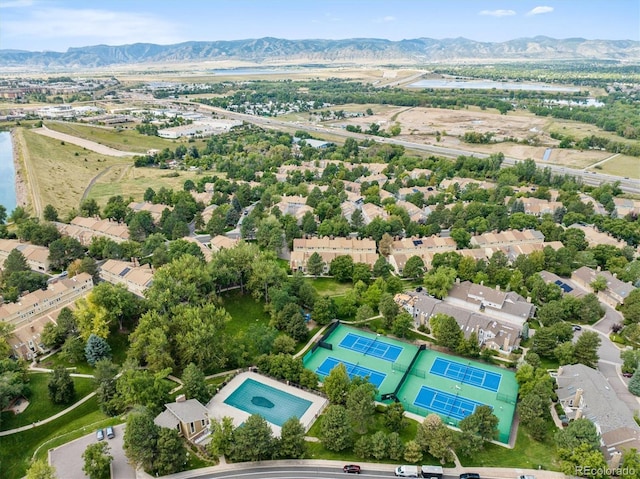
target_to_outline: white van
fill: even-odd
[[[402,466],[398,466],[395,471],[395,476],[400,477],[411,477],[415,478],[419,477],[419,470],[418,466],[412,465],[404,465]]]

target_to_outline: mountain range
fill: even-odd
[[[228,41],[194,41],[168,45],[143,43],[115,46],[101,45],[71,48],[64,52],[43,51],[0,50],[0,67],[47,68],[94,68],[133,64],[197,62],[204,61],[239,61],[260,64],[281,64],[306,62],[316,64],[339,65],[366,63],[412,65],[432,62],[492,60],[532,60],[536,61],[559,60],[587,61],[594,60],[610,60],[637,63],[640,58],[640,42],[629,40],[592,40],[580,38],[558,39],[539,36],[500,42],[480,42],[463,38],[443,39],[418,38],[398,41],[370,38],[363,39],[323,40],[318,39],[300,40],[290,40],[270,37],[255,39]]]

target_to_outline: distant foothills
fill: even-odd
[[[36,52],[16,50],[0,50],[0,67],[54,68],[95,68],[129,64],[214,61],[225,61],[248,62],[256,64],[285,64],[340,65],[367,64],[412,65],[433,62],[475,60],[520,61],[526,60],[533,61],[566,60],[579,61],[608,61],[628,63],[637,63],[640,56],[640,42],[629,40],[591,40],[580,38],[558,39],[539,36],[500,42],[480,42],[463,38],[439,39],[423,38],[393,41],[383,39],[305,40],[289,40],[269,37],[265,38],[230,41],[197,41],[168,45],[143,43],[115,46],[102,45],[71,48],[65,52]]]

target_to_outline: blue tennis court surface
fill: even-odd
[[[332,369],[337,365],[341,363],[345,365],[346,370],[350,378],[357,376],[362,377],[368,377],[369,382],[378,388],[379,388],[386,377],[386,374],[358,365],[336,359],[332,357],[328,357],[323,362],[316,370],[316,373],[322,376],[328,376]]]
[[[460,420],[473,413],[476,407],[483,404],[463,397],[457,396],[424,386],[422,386],[414,401],[414,405],[441,414],[442,416],[449,417]]]
[[[340,347],[392,362],[395,362],[404,349],[402,347],[389,344],[378,340],[378,338],[371,338],[352,333],[348,333],[339,344]]]
[[[430,373],[464,383],[495,392],[498,391],[501,379],[501,374],[491,372],[465,364],[463,364],[438,357],[434,362],[431,368]]]

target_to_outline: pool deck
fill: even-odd
[[[229,405],[224,402],[246,379],[251,379],[292,395],[310,401],[311,405],[299,420],[307,432],[329,402],[322,397],[288,385],[271,378],[252,372],[244,372],[237,375],[214,396],[206,406],[209,411],[209,418],[220,420],[225,416],[233,418],[234,427],[238,427],[248,419],[250,414],[246,412]],[[275,436],[280,437],[281,427],[269,422]]]

